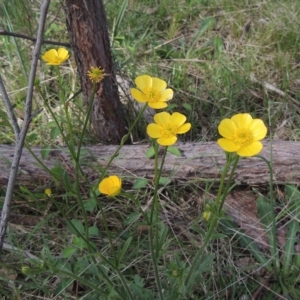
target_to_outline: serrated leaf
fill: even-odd
[[[133,189],[140,189],[145,187],[148,183],[148,179],[144,178],[139,178],[134,182],[133,187]]]
[[[76,252],[78,248],[70,247],[68,247],[64,249],[62,253],[63,258],[69,258]]]
[[[154,156],[155,155],[155,151],[153,146],[151,146],[151,147],[147,149],[146,154],[146,158],[150,158]]]
[[[181,153],[179,149],[176,147],[172,146],[168,146],[167,151],[168,152],[176,156],[181,157]]]

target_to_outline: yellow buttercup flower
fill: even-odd
[[[49,198],[52,194],[52,190],[50,188],[46,188],[44,192]]]
[[[69,51],[64,48],[59,48],[58,50],[54,49],[51,49],[46,52],[45,53],[42,57],[43,60],[47,62],[45,63],[48,65],[59,65],[61,64],[69,58]]]
[[[115,196],[119,194],[121,190],[122,185],[122,181],[121,180],[118,176],[114,175],[112,175],[102,180],[99,185],[99,191],[103,194],[107,195],[109,197]]]
[[[172,115],[166,112],[162,112],[155,114],[154,119],[156,123],[152,123],[147,126],[147,134],[152,138],[156,138],[159,145],[165,146],[169,146],[174,144],[177,140],[177,134],[181,134],[185,133],[189,131],[191,127],[191,123],[185,123],[187,117],[175,111]]]
[[[148,106],[154,109],[161,109],[167,107],[167,102],[173,98],[173,89],[167,89],[167,84],[164,80],[154,77],[147,75],[141,75],[143,76],[138,76],[135,80],[136,85],[138,89],[134,88],[131,89],[131,93],[134,99],[140,102],[144,103],[148,103]]]
[[[95,67],[91,66],[89,72],[88,70],[87,75],[91,81],[97,83],[101,81],[105,76],[105,70],[100,67]]]
[[[228,152],[236,152],[239,156],[243,156],[247,157],[256,155],[262,150],[263,146],[260,141],[265,137],[267,133],[267,129],[265,125],[261,119],[253,119],[251,115],[247,113],[242,114],[236,114],[230,119],[227,118],[221,121],[220,125],[218,127],[219,134],[224,137],[217,140],[220,147],[224,150]]]

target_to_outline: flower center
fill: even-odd
[[[235,134],[233,140],[235,143],[243,147],[246,146],[250,145],[253,141],[254,139],[252,134],[250,130],[249,129],[241,128],[242,129],[238,129]]]
[[[156,90],[157,89],[150,87],[152,88],[145,88],[143,91],[143,92],[147,97],[150,100],[147,102],[158,102],[160,99],[160,92]]]
[[[169,123],[166,124],[162,126],[164,127],[161,129],[161,133],[162,137],[167,138],[169,138],[175,136],[177,133],[177,126],[173,124]]]

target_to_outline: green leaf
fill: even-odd
[[[191,111],[192,111],[192,106],[191,105],[187,103],[183,103],[183,106],[186,110]]]
[[[285,188],[285,191],[289,201],[289,215],[291,219],[287,226],[288,230],[286,236],[286,242],[284,246],[285,251],[283,253],[283,272],[284,276],[290,275],[291,271],[292,262],[298,263],[299,259],[299,254],[295,254],[295,244],[299,243],[298,233],[300,232],[300,226],[298,221],[300,212],[300,193],[296,187],[288,184]]]
[[[77,231],[82,234],[84,233],[84,227],[81,221],[80,221],[76,219],[73,219],[67,223],[67,227],[72,234],[77,235],[78,235]],[[74,227],[78,230],[76,231],[74,228]]]
[[[31,133],[26,136],[26,141],[29,143],[31,143],[35,141],[38,137],[39,136],[35,133]]]
[[[154,156],[155,155],[155,151],[153,146],[151,146],[146,152],[146,158],[150,158]]]
[[[177,108],[177,105],[173,103],[169,105],[165,108],[165,111],[171,111],[173,109]]]
[[[92,226],[88,228],[89,237],[90,236],[99,236],[99,228],[98,230],[97,226]]]
[[[272,271],[272,267],[270,267],[269,260],[265,255],[264,253],[260,251],[256,242],[245,234],[245,232],[239,228],[236,223],[232,221],[227,218],[221,218],[220,222],[226,234],[230,234],[235,236],[239,241],[242,247],[246,249],[250,252],[251,252],[258,262],[265,266],[268,271]]]
[[[124,244],[124,245],[120,251],[119,250],[118,257],[118,261],[121,262],[129,247],[132,240],[132,237],[129,237]]]
[[[90,198],[86,201],[84,203],[84,209],[89,212],[93,212],[95,208],[97,205],[97,200],[93,197],[91,198]]]
[[[57,138],[60,133],[60,129],[57,127],[55,127],[51,129],[50,134],[51,139],[53,139]]]
[[[170,179],[167,177],[162,177],[162,175],[159,179],[159,184],[162,185],[166,185],[170,183]]]
[[[140,216],[140,213],[136,212],[132,212],[134,213],[130,213],[127,217],[124,222],[124,224],[128,226],[129,225],[138,220]]]
[[[271,254],[275,259],[277,251],[277,246],[273,248],[273,245],[277,244],[277,240],[276,233],[274,237],[274,232],[272,229],[275,223],[273,219],[275,217],[271,200],[261,195],[258,198],[256,203],[257,207],[257,213],[260,219],[260,222],[263,226],[267,235],[270,247]]]
[[[50,145],[46,145],[42,147],[41,151],[41,155],[42,159],[46,159],[48,156],[50,152],[52,147]]]
[[[146,187],[148,183],[148,179],[144,178],[139,178],[134,182],[133,187],[133,189],[140,189],[145,187],[145,185]]]
[[[84,239],[80,237],[76,236],[74,236],[73,239],[73,244],[79,248],[81,249],[85,248],[88,248],[88,246]]]
[[[215,53],[218,58],[220,56],[222,52],[224,47],[223,46],[223,41],[220,37],[216,37],[214,40]]]
[[[167,151],[168,152],[178,157],[181,157],[181,153],[179,149],[176,147],[172,146],[168,146]]]
[[[62,166],[56,166],[52,168],[51,171],[51,175],[55,177],[57,179],[61,179],[64,175],[65,170],[64,169]]]
[[[62,253],[64,259],[65,258],[70,258],[77,250],[77,248],[72,247],[68,247],[64,249]]]

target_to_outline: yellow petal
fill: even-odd
[[[228,139],[233,139],[234,137],[235,131],[236,133],[237,128],[234,122],[230,119],[226,118],[221,121],[218,127],[218,130],[221,136]]]
[[[140,75],[142,76],[138,76],[135,80],[136,86],[142,91],[147,88],[153,87],[152,86],[152,77],[148,75]]]
[[[190,123],[186,123],[184,124],[177,129],[177,134],[183,134],[189,131],[191,127],[191,124]]]
[[[253,138],[257,141],[262,139],[265,138],[265,137],[267,133],[267,129],[264,123],[261,119],[254,119],[252,124],[249,129],[250,129],[253,135]]]
[[[249,128],[251,125],[253,121],[253,119],[251,115],[247,113],[243,113],[245,114],[238,114],[234,115],[231,119],[235,124],[237,128]]]
[[[59,48],[57,52],[60,59],[65,60],[67,60],[69,58],[69,54],[68,50],[67,50],[64,48]]]
[[[173,90],[171,89],[168,89],[164,90],[161,94],[161,101],[168,101],[172,99],[173,97]]]
[[[131,93],[133,97],[133,98],[139,102],[147,102],[145,98],[145,95],[140,91],[134,88],[131,89]]]
[[[232,141],[233,140],[229,140],[225,138],[221,138],[220,140],[219,138],[217,142],[222,149],[228,152],[234,152],[238,150],[239,148],[240,150],[240,146]]]
[[[158,138],[157,143],[163,146],[169,146],[175,144],[177,140],[177,137],[175,136],[167,138],[166,137],[162,137]]]
[[[121,187],[122,183],[121,179],[117,176],[115,175],[113,175],[109,177],[112,182],[114,186]]]
[[[177,125],[177,127],[179,127],[184,124],[186,120],[186,116],[180,113],[176,112],[175,112],[171,115],[170,120],[170,122],[175,125]]]
[[[109,178],[106,178],[102,180],[99,185],[99,191],[102,193],[107,195],[108,194],[109,194],[110,185],[110,181]]]
[[[237,152],[238,155],[241,156],[247,157],[256,155],[257,154],[261,151],[263,147],[262,143],[257,141],[258,142],[254,142],[249,145],[245,147],[241,147]]]
[[[161,101],[162,102],[148,102],[148,106],[154,109],[161,109],[167,107],[167,104],[166,103]]]
[[[162,126],[170,121],[170,114],[166,112],[160,112],[162,113],[158,113],[154,115],[154,120],[157,124]]]
[[[58,55],[56,50],[54,49],[50,49],[49,51],[45,52],[45,53],[42,57],[42,59],[46,61],[47,62],[52,62],[56,61],[57,57],[57,55]]]
[[[161,131],[162,127],[159,125],[152,123],[147,126],[147,134],[152,138],[159,138],[161,135]]]
[[[157,90],[160,91],[162,91],[166,89],[167,85],[167,83],[163,80],[155,77],[153,78],[152,79],[152,87]]]

